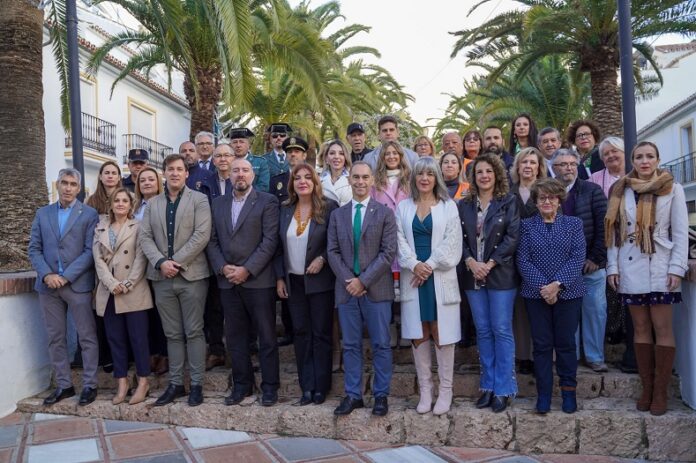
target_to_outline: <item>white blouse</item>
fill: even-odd
[[[305,271],[306,253],[311,219],[301,235],[297,236],[296,232],[297,226],[297,222],[294,216],[287,230],[286,237],[288,260],[288,274],[304,275]]]

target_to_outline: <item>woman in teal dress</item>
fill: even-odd
[[[420,398],[416,411],[423,414],[432,410],[435,415],[447,414],[451,406],[454,357],[454,344],[461,339],[460,311],[459,306],[461,299],[457,278],[456,267],[461,258],[463,243],[456,204],[449,196],[439,165],[435,160],[429,157],[423,157],[415,163],[410,180],[410,197],[400,202],[396,211],[399,249],[398,260],[401,270],[402,338],[411,340],[420,391]],[[434,341],[440,382],[437,401],[433,407],[432,361],[431,357],[432,343]]]

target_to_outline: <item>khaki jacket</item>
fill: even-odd
[[[109,237],[109,216],[102,216],[95,230],[93,245],[93,253],[98,281],[95,306],[98,315],[104,316],[107,302],[113,288],[125,280],[130,280],[133,284],[126,293],[114,296],[116,314],[150,309],[154,306],[148,283],[144,277],[147,266],[147,260],[140,247],[139,232],[139,223],[134,219],[129,219],[123,226],[117,238],[115,248],[111,248]]]

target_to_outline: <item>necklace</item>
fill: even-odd
[[[302,215],[301,210],[299,203],[296,207],[294,215],[297,224],[296,229],[296,236],[301,236],[304,232],[310,221],[312,216],[311,212],[305,221],[300,220]]]

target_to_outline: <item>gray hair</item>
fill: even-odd
[[[420,200],[420,193],[417,187],[417,176],[423,172],[432,173],[435,177],[435,187],[433,193],[438,201],[445,201],[450,200],[449,194],[445,184],[443,174],[437,161],[431,157],[422,157],[414,165],[411,173],[410,182],[410,194],[413,201],[416,202]]]
[[[209,132],[205,131],[201,131],[196,134],[196,135],[193,142],[197,143],[201,137],[209,137],[213,143],[215,142],[215,138],[213,134]]]
[[[611,147],[615,148],[622,152],[625,152],[625,147],[623,139],[615,136],[608,136],[600,143],[599,148],[599,153],[602,158],[603,153],[606,148]]]
[[[550,133],[555,133],[559,140],[560,141],[562,140],[561,135],[559,130],[553,127],[545,127],[538,133],[537,140],[537,145],[541,144],[541,141],[542,137]]]
[[[375,175],[371,165],[368,162],[360,160],[352,164],[350,168],[350,173],[352,173],[353,169],[357,166],[367,166],[369,170],[371,175]]]
[[[79,185],[81,185],[81,181],[82,177],[80,172],[76,169],[72,168],[64,168],[59,171],[57,179],[57,183],[61,183],[60,182],[64,177],[69,176],[76,178]]]
[[[231,140],[227,138],[222,138],[218,140],[218,146],[221,145],[230,145]]]
[[[558,148],[553,154],[551,158],[552,165],[556,159],[561,156],[570,156],[575,157],[576,160],[579,164],[580,160],[580,156],[576,150],[571,148]]]

